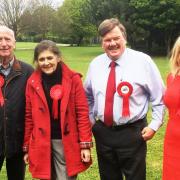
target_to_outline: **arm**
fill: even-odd
[[[85,94],[85,92],[83,88],[82,82],[79,76],[80,75],[75,75],[73,79],[74,80],[75,88],[75,109],[77,121],[78,125],[77,123],[79,133],[80,147],[81,149],[86,150],[91,148],[92,146],[92,137],[91,126],[89,118],[88,104],[87,101]],[[86,156],[89,156],[87,152],[88,151],[81,151],[85,153],[82,154]]]
[[[164,112],[165,107],[163,103],[164,85],[159,71],[154,63],[151,59],[149,59],[148,64],[148,71],[147,69],[148,76],[147,89],[149,96],[149,100],[151,104],[152,114],[152,119],[149,125],[143,129],[142,134],[144,140],[148,140],[152,138],[157,130],[159,129],[163,122]]]
[[[90,67],[89,66],[89,70],[88,70],[84,84],[84,87],[86,95],[88,101],[89,111],[89,117],[92,124],[96,123],[95,122],[94,116],[93,116],[94,100],[93,92],[92,88],[90,71]]]

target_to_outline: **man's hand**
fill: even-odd
[[[29,164],[29,157],[27,152],[24,156],[24,158],[23,158],[26,165]]]
[[[155,133],[156,132],[152,129],[148,127],[145,127],[142,131],[142,136],[145,141],[152,139]]]

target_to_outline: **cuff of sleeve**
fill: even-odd
[[[157,122],[159,121],[152,120],[150,124],[147,126],[149,127],[155,131],[156,131],[161,127],[162,123],[163,122]]]
[[[28,151],[28,146],[23,146],[23,152],[27,153]]]
[[[93,116],[94,115],[91,115],[89,116],[91,124],[94,125],[95,124],[95,120]]]
[[[89,149],[93,147],[93,142],[80,142],[80,148],[83,149]]]

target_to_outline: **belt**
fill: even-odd
[[[102,123],[103,125],[111,129],[118,130],[128,127],[140,124],[144,122],[146,122],[146,115],[144,118],[136,120],[135,122],[128,123],[120,125],[114,125],[110,127],[106,126],[102,120],[98,119],[96,119],[96,122]]]

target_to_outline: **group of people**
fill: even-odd
[[[174,45],[170,59],[171,67],[171,71],[167,78],[167,89],[164,85],[159,71],[151,57],[141,52],[133,50],[127,47],[127,36],[125,27],[115,18],[110,18],[103,21],[99,26],[98,31],[101,38],[104,53],[98,56],[90,63],[84,84],[84,86],[81,80],[82,75],[70,69],[64,62],[60,51],[56,43],[49,40],[43,40],[35,47],[34,54],[34,60],[35,70],[29,65],[16,58],[14,54],[15,42],[14,32],[6,26],[0,26],[0,147],[0,171],[5,159],[8,180],[24,180],[26,163],[29,165],[29,169],[33,177],[42,180],[73,180],[77,179],[77,175],[88,168],[92,164],[91,153],[91,148],[93,147],[92,134],[94,135],[97,154],[100,177],[101,180],[124,180],[146,180],[146,159],[147,147],[146,142],[152,138],[163,123],[163,118],[166,105],[170,113],[166,131],[164,143],[163,170],[162,180],[180,180],[180,174],[179,156],[180,146],[180,133],[178,126],[180,119],[180,80],[180,36]],[[152,113],[151,120],[147,121],[147,115],[149,107],[151,107]]]

